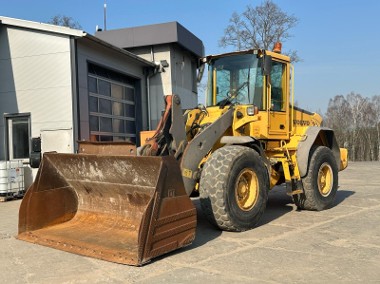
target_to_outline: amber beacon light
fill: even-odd
[[[274,45],[273,52],[277,53],[281,53],[282,47],[282,43],[280,42],[276,42]]]

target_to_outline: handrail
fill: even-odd
[[[293,135],[294,133],[294,67],[291,63],[290,65],[291,71],[291,93],[292,99],[291,110],[291,131]]]

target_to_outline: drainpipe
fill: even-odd
[[[148,130],[151,130],[151,112],[150,95],[150,78],[154,76],[155,74],[155,72],[151,73],[148,73],[147,78],[147,100],[148,116]]]
[[[148,130],[152,130],[151,127],[151,111],[150,92],[150,78],[151,78],[157,74],[159,69],[159,66],[156,66],[153,72],[149,72],[147,76],[147,99],[148,117]],[[154,50],[154,46],[151,46],[151,61],[155,63]]]
[[[75,154],[78,150],[78,146],[77,141],[82,138],[81,128],[80,126],[81,124],[79,96],[79,86],[78,63],[78,52],[77,39],[73,37],[70,38],[71,58],[71,71],[72,77],[71,75],[72,93],[72,107],[73,111],[72,116],[72,134],[73,132],[72,141],[72,150]]]

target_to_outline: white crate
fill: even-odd
[[[12,160],[10,161],[0,161],[0,196],[15,195],[21,195],[24,191],[24,171],[23,164],[22,160]]]

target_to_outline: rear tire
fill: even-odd
[[[318,146],[313,148],[312,147],[307,174],[302,180],[304,190],[303,194],[294,197],[294,200],[298,208],[302,209],[320,211],[332,207],[338,187],[338,168],[332,151],[328,147],[322,146]]]
[[[232,231],[244,231],[252,228],[257,225],[265,209],[268,197],[269,181],[267,170],[261,158],[257,152],[250,148],[242,146],[225,146],[215,151],[207,161],[204,166],[201,176],[200,183],[200,201],[203,211],[210,222],[223,230]]]

